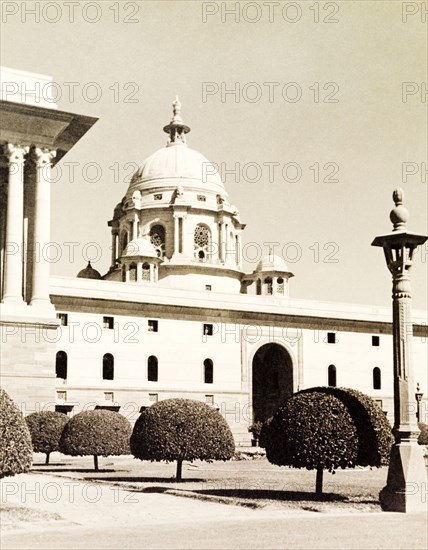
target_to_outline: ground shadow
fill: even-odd
[[[233,498],[259,500],[277,500],[296,501],[319,502],[349,502],[349,497],[334,493],[326,493],[318,494],[314,492],[294,491],[270,490],[248,489],[204,489],[192,491],[192,492],[203,495],[219,496]]]
[[[96,474],[105,473],[112,473],[121,472],[127,470],[105,469],[101,468],[97,471],[93,469],[87,468],[53,468],[46,467],[42,468],[32,468],[31,471],[34,472],[50,472],[57,473],[61,472],[84,473],[92,473]]]
[[[123,476],[117,477],[112,477],[96,477],[86,478],[86,479],[115,482],[134,483],[178,483],[182,484],[187,483],[207,483],[209,480],[198,478],[185,478],[181,481],[177,481],[174,477],[167,478],[161,477],[127,477]],[[93,473],[99,473],[98,471]],[[165,489],[160,487],[159,489]]]

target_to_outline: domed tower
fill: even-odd
[[[240,220],[238,211],[230,202],[222,180],[212,164],[203,155],[187,146],[186,137],[190,130],[181,117],[181,105],[177,97],[173,104],[173,116],[171,122],[162,129],[169,135],[166,146],[155,152],[144,161],[133,176],[125,196],[115,209],[113,219],[108,223],[112,230],[112,266],[105,278],[122,280],[120,263],[129,242],[136,239],[144,239],[151,244],[160,260],[158,264],[158,281],[160,286],[239,293],[243,274],[241,266],[241,234],[245,226]]]
[[[270,254],[261,259],[253,273],[243,279],[243,287],[246,288],[254,284],[252,288],[252,293],[257,295],[270,296],[274,296],[278,298],[286,298],[289,296],[288,289],[288,279],[294,276],[293,273],[289,272],[286,264],[282,257],[268,253]]]
[[[142,284],[153,284],[158,282],[158,267],[162,260],[159,256],[155,248],[150,241],[143,237],[140,237],[129,242],[122,254],[121,259],[122,282],[130,282]]]

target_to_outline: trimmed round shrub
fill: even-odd
[[[40,411],[29,415],[25,419],[31,435],[32,443],[34,452],[46,453],[46,459],[45,464],[49,464],[49,457],[51,452],[58,451],[60,440],[63,430],[69,419],[66,414],[52,411]]]
[[[369,466],[379,467],[388,464],[392,447],[394,440],[390,423],[380,407],[371,397],[357,390],[348,388],[330,387],[317,387],[302,391],[305,392],[317,391],[334,396],[341,400],[351,415],[357,430],[359,447],[357,464],[364,467]]]
[[[65,454],[73,456],[77,456],[94,455],[94,468],[98,472],[98,456],[122,455],[130,453],[129,441],[132,430],[130,423],[124,416],[116,412],[105,410],[92,410],[78,413],[69,420],[63,431],[60,442],[60,451]]]
[[[132,454],[141,460],[160,461],[177,461],[176,480],[180,481],[182,477],[182,464],[184,460],[191,462],[198,459],[209,462],[216,460],[226,461],[233,457],[235,449],[234,440],[228,424],[218,411],[206,404],[198,401],[187,399],[175,398],[161,401],[144,410],[136,422],[130,441]]]
[[[261,439],[265,447],[268,460],[274,464],[291,466],[296,468],[317,469],[316,492],[322,493],[323,470],[327,470],[333,473],[336,469],[354,467],[358,465],[378,467],[388,463],[390,451],[393,443],[391,427],[384,414],[371,398],[359,392],[342,388],[312,388],[293,395],[278,409],[271,421],[264,426]]]
[[[27,425],[21,412],[13,401],[4,390],[0,389],[0,478],[25,472],[29,470],[31,466],[33,453],[30,434]]]
[[[418,437],[418,442],[420,445],[424,445],[428,446],[428,425],[422,422],[418,422],[418,426],[421,432]]]

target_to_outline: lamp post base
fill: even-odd
[[[387,480],[387,484],[381,491],[379,495],[381,506],[384,511],[408,513],[423,512],[427,513],[427,474],[425,465],[424,452],[423,447],[419,445],[416,440],[406,440],[396,444],[392,447]]]

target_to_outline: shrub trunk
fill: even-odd
[[[318,466],[317,468],[316,477],[316,493],[318,494],[322,494],[323,492],[323,468],[322,466]]]
[[[176,478],[176,481],[182,481],[182,465],[183,461],[181,460],[177,460]]]
[[[94,467],[95,471],[99,471],[98,464],[98,456],[96,455],[94,455]]]
[[[49,463],[50,456],[50,452],[47,452],[46,454],[45,465],[48,465]]]

